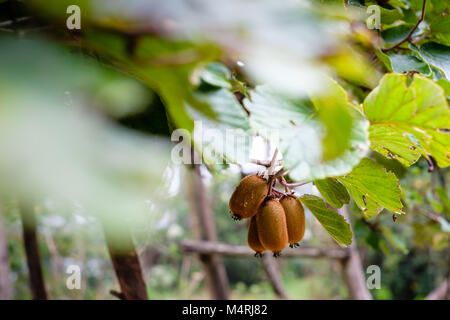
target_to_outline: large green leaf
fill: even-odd
[[[342,205],[346,204],[350,201],[350,197],[345,187],[339,182],[336,179],[330,178],[319,180],[315,180],[314,183],[317,188],[326,201],[331,205],[336,208],[342,207]]]
[[[394,158],[407,166],[416,162],[421,155],[431,154],[441,168],[450,165],[450,137],[448,131],[450,120],[450,113],[443,90],[432,81],[416,74],[412,83],[407,86],[407,75],[386,74],[383,78],[378,87],[373,90],[364,101],[364,111],[371,124],[369,129],[371,148],[387,157]]]
[[[319,197],[312,195],[306,194],[299,198],[303,204],[307,207],[321,224],[330,235],[340,246],[344,247],[349,246],[352,242],[352,237],[353,235],[349,224],[345,221],[344,217],[339,214],[333,210],[327,207],[324,201]]]
[[[206,92],[196,92],[196,98],[210,105],[216,116],[215,118],[209,117],[193,108],[188,108],[190,116],[196,121],[195,123],[193,139],[195,146],[201,153],[206,164],[220,163],[224,160],[235,163],[242,164],[250,162],[250,154],[252,138],[251,132],[249,132],[250,126],[247,114],[231,92],[225,89],[220,89]]]
[[[336,158],[341,155],[349,146],[353,119],[350,113],[350,108],[352,108],[348,102],[346,93],[343,88],[339,86],[336,82],[330,79],[327,83],[326,88],[323,92],[312,97],[312,101],[318,113],[318,116],[326,128],[326,133],[323,139],[324,150],[323,157],[326,160],[331,160]]]
[[[371,217],[379,213],[383,207],[395,213],[402,213],[402,204],[400,200],[401,192],[398,180],[394,173],[386,171],[384,167],[371,159],[364,158],[348,175],[336,178],[344,184],[360,209],[362,210],[366,217]]]
[[[252,127],[263,136],[273,139],[283,154],[284,165],[291,170],[290,174],[291,178],[301,181],[321,179],[332,176],[338,176],[348,173],[357,164],[367,151],[368,145],[367,121],[357,109],[347,104],[349,112],[353,119],[350,136],[349,147],[337,158],[330,160],[324,160],[324,148],[322,142],[327,133],[327,128],[320,119],[313,105],[309,100],[295,101],[285,98],[267,87],[259,86],[252,92],[251,99],[244,100],[245,106],[250,112],[250,122]],[[340,123],[336,121],[331,128],[338,131],[347,129],[339,127]],[[325,107],[321,102],[318,109],[323,108],[325,113]]]

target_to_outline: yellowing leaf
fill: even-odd
[[[388,74],[383,77],[380,83],[367,97],[364,102],[364,111],[371,124],[369,130],[369,136],[371,143],[371,148],[387,157],[394,158],[406,166],[413,164],[423,155],[432,155],[440,167],[450,166],[450,135],[448,131],[450,127],[450,112],[443,89],[432,81],[416,74],[411,84],[407,86],[407,75]]]

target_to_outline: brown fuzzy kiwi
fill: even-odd
[[[284,249],[288,243],[288,237],[286,221],[286,217],[282,205],[276,200],[266,200],[260,207],[256,216],[258,235],[260,241],[264,248],[273,252],[278,255],[280,251]]]
[[[262,252],[266,251],[266,250],[261,243],[259,239],[257,228],[256,216],[253,216],[250,220],[249,224],[248,229],[247,241],[250,248],[254,250],[256,252],[255,256],[261,256]]]
[[[280,199],[280,203],[284,210],[286,216],[286,220],[288,235],[289,242],[291,247],[296,246],[299,241],[303,238],[305,230],[305,220],[304,209],[300,201],[296,197],[290,195],[284,196]]]
[[[244,177],[234,191],[230,199],[229,204],[230,209],[235,218],[239,219],[243,219],[250,218],[255,215],[259,207],[262,203],[267,195],[268,191],[267,183],[265,179],[257,175],[251,175]]]

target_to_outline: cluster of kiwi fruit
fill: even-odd
[[[234,191],[229,202],[230,211],[235,220],[250,219],[247,238],[249,247],[255,251],[255,256],[261,257],[264,251],[272,251],[275,257],[279,256],[281,252],[288,244],[292,247],[298,246],[298,242],[303,238],[305,230],[305,220],[304,209],[299,199],[292,194],[284,194],[278,198],[269,191],[273,188],[268,187],[272,182],[259,175],[254,174],[246,176],[242,179]]]

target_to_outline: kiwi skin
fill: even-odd
[[[255,215],[258,209],[263,202],[266,197],[268,192],[268,188],[267,183],[265,179],[257,175],[248,175],[242,179],[234,191],[230,199],[229,204],[230,210],[234,217],[238,219],[243,219],[250,218]]]
[[[300,201],[296,197],[289,195],[284,196],[280,199],[280,203],[284,210],[286,216],[286,220],[289,244],[294,247],[298,242],[302,240],[305,232],[305,220],[304,209]]]
[[[288,243],[288,237],[286,221],[286,216],[283,208],[279,201],[270,199],[264,202],[260,207],[256,216],[258,236],[260,241],[264,248],[273,252],[277,255],[285,248]]]
[[[255,256],[260,256],[262,252],[266,251],[266,250],[261,243],[259,239],[257,228],[257,225],[256,216],[253,216],[250,220],[248,228],[247,241],[250,248],[256,252]]]

